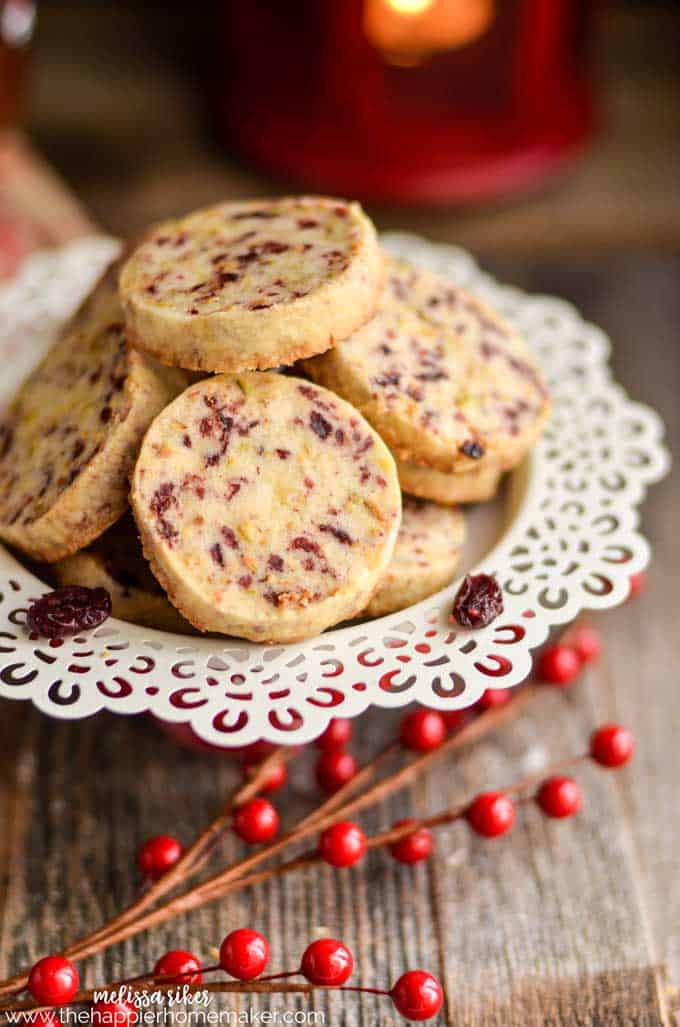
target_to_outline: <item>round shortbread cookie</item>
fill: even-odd
[[[404,496],[401,524],[391,562],[376,592],[363,612],[365,616],[378,617],[400,610],[419,602],[438,591],[451,582],[456,571],[465,537],[464,517],[461,511]]]
[[[116,618],[159,630],[195,635],[195,630],[170,603],[143,557],[136,526],[130,515],[124,517],[86,548],[53,564],[51,570],[58,585],[78,585],[92,588],[103,587],[110,593],[112,614]]]
[[[115,522],[127,508],[128,481],[143,434],[157,413],[187,384],[184,372],[165,368],[127,346],[116,289],[116,266],[106,273],[40,364],[25,381],[0,425],[0,537],[39,560],[52,562],[83,548]]]
[[[444,505],[453,506],[462,503],[471,503],[489,500],[495,496],[503,473],[493,464],[486,463],[480,467],[469,471],[449,474],[427,467],[397,460],[396,464],[400,485],[406,493]]]
[[[226,203],[156,226],[126,262],[119,281],[128,334],[134,344],[166,363],[194,370],[235,372],[288,365],[298,358],[323,352],[362,325],[375,311],[384,281],[384,263],[373,226],[358,204],[318,197],[291,197],[281,199]]]
[[[190,387],[157,417],[146,436],[133,474],[131,500],[147,559],[174,604],[195,627],[270,643],[302,640],[362,611],[389,565],[400,521],[401,499],[393,458],[380,438],[352,407],[331,393],[302,380],[273,373],[246,373],[208,378]]]
[[[439,276],[388,257],[387,285],[376,316],[333,350],[303,363],[311,377],[351,401],[379,432],[397,458],[448,473],[470,471],[488,462],[506,470],[516,465],[535,442],[546,422],[549,406],[546,388],[535,364],[519,337],[482,303]]]

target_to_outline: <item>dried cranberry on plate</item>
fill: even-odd
[[[455,598],[450,620],[465,628],[478,628],[488,626],[503,610],[503,597],[501,588],[495,577],[484,573],[477,575],[466,575],[462,584]]]
[[[27,624],[30,631],[51,639],[60,638],[96,628],[104,622],[111,614],[111,598],[107,590],[101,587],[93,589],[81,586],[66,586],[45,594],[39,599],[33,602],[28,611]]]

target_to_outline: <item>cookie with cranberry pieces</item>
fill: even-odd
[[[458,565],[465,536],[465,521],[460,510],[414,499],[406,496],[403,500],[402,519],[392,559],[378,589],[364,611],[365,616],[378,617],[407,608],[440,590],[452,581]]]
[[[399,460],[449,474],[467,472],[490,465],[504,471],[517,465],[539,437],[547,419],[549,405],[546,387],[534,360],[518,335],[484,304],[440,276],[388,257],[387,284],[375,317],[328,353],[304,362],[304,368],[314,380],[334,390],[356,406],[379,433]]]
[[[396,464],[401,487],[408,494],[443,505],[454,506],[460,503],[470,503],[488,501],[496,495],[503,474],[493,463],[485,463],[481,467],[459,473],[447,473],[425,466],[396,459]]]
[[[59,585],[78,585],[94,588],[103,587],[111,596],[111,612],[114,617],[143,626],[174,633],[195,634],[195,630],[170,603],[144,558],[133,518],[129,513],[86,548],[53,564],[51,568],[52,574]]]
[[[133,475],[131,501],[147,559],[173,603],[195,627],[265,642],[291,642],[313,637],[329,626],[356,615],[365,607],[389,565],[400,522],[401,498],[394,461],[381,439],[351,406],[327,390],[293,377],[254,372],[208,378],[190,387],[157,417],[146,435]]]
[[[225,203],[156,226],[126,262],[120,281],[127,331],[134,344],[165,363],[193,370],[238,372],[290,364],[300,357],[320,354],[361,326],[374,313],[384,281],[384,264],[373,226],[358,204],[320,197],[289,197],[280,199]]]
[[[36,369],[23,384],[0,425],[0,537],[36,559],[52,563],[84,547],[116,521],[127,509],[128,481],[143,435],[156,414],[187,384],[185,373],[164,367],[127,346],[116,286],[116,267],[112,265]]]

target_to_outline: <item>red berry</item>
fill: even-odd
[[[269,960],[269,943],[263,935],[251,929],[237,929],[227,935],[220,946],[219,955],[220,965],[228,974],[237,979],[245,981],[256,979],[265,969]]]
[[[590,744],[590,755],[597,763],[605,767],[616,768],[624,765],[629,762],[633,755],[635,746],[635,741],[631,732],[625,727],[613,724],[609,724],[598,729],[592,734]]]
[[[282,762],[272,764],[264,780],[260,787],[260,793],[265,794],[273,792],[281,788],[286,782],[288,778],[288,771],[286,763]],[[262,761],[259,760],[254,762],[246,761],[243,766],[243,775],[245,780],[249,780],[253,778],[257,772]]]
[[[309,944],[302,957],[300,971],[310,983],[321,986],[339,986],[344,984],[350,976],[354,967],[354,961],[351,951],[340,941],[329,938],[324,938]]]
[[[588,625],[584,625],[576,628],[570,635],[570,644],[575,650],[582,664],[586,664],[598,660],[601,654],[602,648],[601,636],[598,631]]]
[[[514,825],[516,813],[515,805],[510,797],[501,792],[486,792],[479,795],[474,799],[467,812],[467,818],[470,825],[476,833],[489,838],[499,836],[508,832]]]
[[[467,718],[468,712],[467,710],[453,710],[451,711],[442,711],[440,715],[441,715],[448,730],[451,731],[458,729],[463,724]]]
[[[317,762],[315,770],[316,779],[322,791],[328,794],[333,794],[354,777],[357,771],[357,764],[355,759],[350,753],[339,751],[326,751],[321,753]]]
[[[124,1001],[101,1001],[94,1004],[92,1008],[91,1021],[94,1027],[131,1027],[138,1019],[139,1013],[133,1001]]]
[[[578,812],[582,803],[582,792],[578,783],[571,778],[564,776],[554,776],[545,780],[540,787],[536,797],[536,802],[544,813],[551,818],[566,818]]]
[[[235,833],[243,840],[251,844],[265,843],[273,839],[279,830],[279,816],[275,807],[267,799],[256,797],[243,804],[234,812],[233,825]]]
[[[188,951],[182,950],[171,950],[159,959],[154,968],[154,978],[164,978],[164,983],[187,984],[200,984],[203,980],[201,963],[195,955]]]
[[[275,750],[275,744],[264,740],[260,740],[235,751],[244,762],[249,763],[254,763],[261,762]]]
[[[440,1011],[443,1001],[443,992],[439,981],[431,974],[422,970],[413,970],[405,973],[397,980],[390,993],[393,1002],[399,1013],[407,1019],[413,1021],[423,1021],[433,1017]]]
[[[556,644],[546,649],[541,655],[538,665],[538,677],[545,682],[563,687],[572,684],[580,672],[581,668],[581,661],[577,652],[573,647],[563,644]]]
[[[429,752],[439,747],[446,738],[446,724],[441,714],[433,710],[417,709],[406,715],[402,720],[400,732],[400,739],[403,746],[408,749],[419,752]]]
[[[646,573],[642,571],[630,576],[629,581],[629,594],[628,599],[631,600],[643,593],[646,589],[647,581]]]
[[[47,956],[35,963],[30,972],[28,980],[28,989],[33,997],[40,1005],[57,1006],[69,1003],[79,990],[80,982],[78,970],[71,961],[61,956]]]
[[[359,826],[349,821],[343,821],[332,825],[321,834],[319,842],[318,851],[321,858],[331,865],[338,868],[351,866],[360,861],[366,853],[367,847],[366,836]]]
[[[475,705],[475,708],[481,711],[484,711],[504,705],[511,699],[510,689],[487,689],[482,695]]]
[[[157,880],[176,864],[184,852],[181,844],[175,837],[164,835],[159,835],[148,840],[140,849],[137,856],[138,866],[144,876],[152,880]]]
[[[390,848],[392,856],[399,862],[407,864],[413,864],[428,858],[434,849],[434,839],[432,834],[426,827],[418,827],[414,831],[395,842]],[[395,822],[394,828],[414,823],[413,819],[407,818]]]
[[[353,727],[351,721],[345,718],[335,718],[330,721],[328,726],[315,743],[318,748],[324,751],[336,751],[342,749],[350,742],[353,732]]]
[[[30,1023],[36,1027],[63,1027],[60,1018],[51,1010],[41,1010],[33,1015]]]

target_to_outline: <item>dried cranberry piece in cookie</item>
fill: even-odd
[[[55,583],[59,586],[80,585],[91,589],[104,588],[111,596],[111,615],[116,618],[163,631],[191,634],[196,631],[173,606],[151,572],[142,552],[133,518],[129,513],[87,547],[51,565]]]
[[[549,406],[546,386],[531,354],[513,328],[503,322],[490,308],[442,277],[387,256],[387,282],[373,318],[331,348],[302,364],[310,378],[332,389],[353,404],[377,430],[398,460],[436,475],[450,476],[477,472],[472,480],[429,482],[418,475],[426,490],[415,494],[439,501],[434,490],[454,491],[456,501],[471,501],[479,490],[478,475],[492,467],[496,473],[514,468],[537,440],[545,424]]]
[[[131,503],[151,567],[175,605],[196,628],[268,642],[290,642],[308,638],[362,611],[383,577],[392,556],[401,516],[401,498],[394,463],[383,442],[354,409],[331,392],[292,377],[262,372],[210,377],[192,385],[159,416],[146,436],[133,476]],[[183,442],[188,433],[192,447]]]
[[[45,356],[22,385],[4,416],[0,436],[0,537],[37,560],[53,563],[81,550],[116,522],[128,508],[128,481],[142,439],[152,420],[188,382],[184,372],[162,367],[128,346],[117,291],[117,265],[111,266]]]
[[[488,626],[503,610],[503,598],[502,591],[495,577],[485,574],[466,576],[455,598],[451,617],[451,621],[468,628],[478,628]]]
[[[30,630],[50,639],[60,638],[80,632],[92,630],[102,624],[111,615],[111,599],[109,593],[103,588],[92,589],[80,586],[66,586],[48,593],[32,604],[28,611],[27,624]]]
[[[384,266],[374,228],[358,205],[319,197],[286,197],[277,199],[223,203],[156,227],[130,256],[121,273],[120,286],[127,331],[135,346],[169,364],[194,370],[234,372],[292,364],[299,357],[320,353],[364,324],[372,316],[382,290]]]

